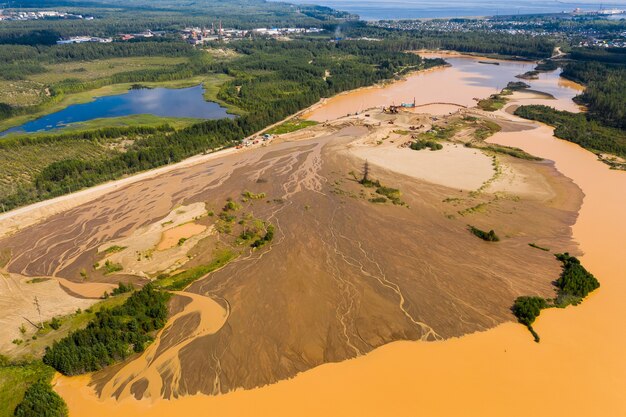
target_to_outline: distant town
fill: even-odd
[[[318,33],[323,31],[323,29],[315,28],[257,28],[249,30],[245,30],[230,28],[223,28],[220,23],[212,24],[210,28],[189,27],[177,32],[171,32],[147,30],[139,33],[127,34],[120,34],[114,37],[76,36],[58,40],[56,44],[74,44],[90,42],[105,43],[109,43],[115,41],[129,41],[135,39],[144,39],[164,36],[167,34],[174,34],[193,45],[201,45],[207,42],[222,42],[253,37],[258,38],[266,38],[287,39],[291,36],[300,34],[311,33]]]
[[[0,10],[0,21],[21,21],[34,20],[57,19],[76,19],[93,20],[94,16],[84,16],[80,14],[76,14],[49,10],[39,11],[18,11]]]
[[[590,20],[605,19],[609,20],[626,19],[626,10],[616,9],[596,11],[583,11],[576,9],[568,13],[527,16],[500,16],[488,18],[472,18],[405,20],[384,20],[367,22],[371,26],[389,29],[404,30],[414,30],[436,32],[471,32],[482,31],[490,33],[497,33],[533,36],[560,36],[580,46],[585,46],[609,48],[626,48],[626,31],[611,31],[607,29],[601,32],[591,26],[583,25],[573,25],[563,24],[569,21],[582,22]]]

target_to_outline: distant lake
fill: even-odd
[[[602,7],[606,9],[615,8],[622,9],[626,8],[626,1],[598,1],[589,0],[585,1],[523,0],[511,1],[493,0],[346,0],[290,0],[290,2],[300,4],[317,4],[352,13],[357,14],[364,20],[386,20],[403,19],[484,16],[528,14],[571,12],[577,7],[587,11],[596,11]]]
[[[217,103],[204,101],[203,92],[203,87],[200,85],[188,88],[176,89],[161,88],[132,90],[123,94],[100,97],[89,103],[71,105],[64,109],[1,132],[0,137],[10,133],[46,131],[62,127],[67,124],[88,121],[94,119],[126,116],[140,114],[148,114],[165,117],[181,117],[207,119],[233,118]]]

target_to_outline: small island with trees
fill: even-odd
[[[582,266],[579,260],[575,257],[565,253],[555,255],[558,260],[562,262],[562,271],[559,277],[555,282],[557,289],[557,296],[553,299],[546,299],[536,296],[520,296],[515,300],[512,310],[518,321],[526,326],[533,336],[536,342],[540,342],[540,338],[531,325],[539,315],[542,309],[554,307],[564,308],[570,305],[577,305],[590,293],[601,286],[596,278]]]

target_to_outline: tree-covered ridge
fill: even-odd
[[[152,333],[165,325],[168,313],[166,302],[170,294],[154,289],[151,283],[134,293],[120,306],[98,312],[95,319],[89,323],[85,329],[75,331],[46,349],[43,359],[44,363],[53,367],[58,371],[66,375],[74,375],[98,370],[117,361],[123,360],[133,353],[142,352],[148,342],[152,341]]]
[[[551,56],[556,45],[556,40],[548,36],[533,36],[513,34],[493,33],[483,31],[461,32],[428,31],[414,30],[396,30],[370,26],[363,22],[350,22],[342,25],[342,35],[353,37],[368,37],[379,38],[394,45],[401,50],[416,50],[425,49],[434,50],[438,49],[481,54],[495,54],[528,58],[546,58]]]

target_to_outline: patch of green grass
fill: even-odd
[[[452,138],[456,133],[459,130],[460,126],[458,123],[454,123],[446,126],[433,126],[429,131],[419,134],[417,138],[421,141],[444,140],[448,140]]]
[[[500,94],[492,94],[489,98],[480,100],[478,102],[478,107],[484,111],[493,112],[499,110],[503,108],[507,101],[507,100],[502,93]]]
[[[148,114],[139,114],[126,116],[109,118],[99,118],[83,122],[71,123],[59,129],[38,133],[43,135],[62,131],[64,133],[77,131],[94,130],[110,127],[149,126],[155,127],[161,126],[166,124],[177,130],[190,126],[201,121],[202,119],[188,118],[165,117]]]
[[[3,248],[1,249],[0,250],[0,268],[4,268],[8,263],[10,260],[12,256],[12,250],[9,248]]]
[[[267,134],[276,135],[289,133],[308,127],[318,124],[317,122],[309,120],[297,119],[291,119],[271,129],[266,132]]]
[[[250,200],[255,200],[267,198],[265,193],[253,193],[247,190],[242,193],[242,195],[243,197]]]
[[[487,146],[481,146],[480,149],[487,151],[503,154],[511,156],[515,158],[533,161],[541,161],[542,158],[537,157],[526,152],[521,149],[514,147],[510,147],[499,145],[491,144]]]
[[[501,130],[501,126],[492,121],[488,120],[481,120],[480,124],[474,133],[474,137],[478,140],[482,141],[493,135]]]
[[[51,278],[39,277],[38,277],[36,278],[31,279],[25,282],[29,283],[27,284],[35,284],[48,281]]]
[[[486,211],[488,204],[486,203],[480,203],[476,205],[459,211],[458,212],[461,216],[470,215],[468,214],[482,213]]]
[[[223,249],[215,252],[212,260],[210,263],[193,267],[184,271],[171,276],[160,278],[154,283],[159,287],[170,290],[182,290],[198,279],[224,266],[237,257],[239,255],[230,249]]]
[[[117,272],[118,272],[123,270],[123,266],[121,264],[112,262],[108,259],[103,266],[104,274],[107,275]]]
[[[114,246],[109,247],[106,249],[105,249],[104,253],[109,254],[116,253],[121,251],[127,248],[126,246],[112,245]]]
[[[52,329],[46,321],[43,328],[34,332],[35,339],[32,339],[30,332],[27,337],[24,341],[11,355],[15,357],[40,357],[43,353],[46,346],[52,345],[54,341],[59,340],[64,337],[72,331],[86,327],[89,322],[95,317],[97,312],[104,308],[111,308],[123,304],[130,294],[126,293],[99,301],[88,309],[84,310],[78,310],[75,313],[63,316],[58,316],[57,319],[60,323],[59,329]]]

